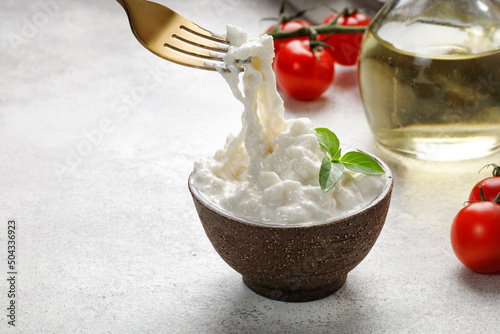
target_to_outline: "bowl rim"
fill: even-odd
[[[267,228],[299,229],[304,228],[308,228],[332,224],[341,222],[350,217],[366,212],[376,205],[385,198],[392,189],[393,185],[393,175],[391,170],[386,163],[376,156],[368,152],[349,146],[341,145],[343,150],[345,148],[355,150],[367,154],[379,162],[386,173],[381,175],[386,175],[384,186],[378,195],[364,206],[347,214],[331,219],[320,221],[316,221],[308,223],[296,224],[281,224],[269,222],[262,222],[249,220],[249,219],[237,216],[227,210],[220,207],[213,203],[203,196],[194,183],[194,172],[191,172],[188,179],[188,186],[191,193],[196,199],[209,209],[226,218],[243,224]]]

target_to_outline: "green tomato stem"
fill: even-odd
[[[482,186],[479,186],[480,194],[481,201],[485,202],[486,200]]]
[[[305,26],[296,30],[287,32],[283,31],[278,28],[268,33],[270,35],[276,40],[302,37],[311,36],[311,31],[314,30],[318,34],[334,34],[338,33],[357,34],[363,34],[367,28],[365,26],[359,27],[348,27],[336,25],[332,26],[328,25],[318,25],[310,27]]]
[[[337,33],[356,34],[363,34],[367,27],[365,26],[354,27],[346,26],[341,26],[337,24],[337,21],[340,16],[348,12],[346,8],[337,15],[333,21],[327,24],[316,25],[311,27],[305,26],[299,29],[292,31],[284,31],[280,29],[280,23],[284,22],[280,14],[280,19],[275,29],[268,33],[270,35],[276,40],[292,38],[304,37],[308,36],[310,37],[316,34],[328,34],[332,35]]]
[[[500,166],[497,165],[493,163],[491,164],[489,164],[493,167],[493,171],[492,173],[494,177],[500,177]]]
[[[500,205],[500,191],[494,200],[495,203]]]
[[[491,166],[493,167],[492,175],[495,177],[500,177],[500,166],[497,165],[493,163],[486,165],[479,170],[480,173],[483,169],[490,167],[488,166]]]

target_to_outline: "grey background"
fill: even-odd
[[[375,146],[359,98],[356,68],[337,68],[335,82],[322,98],[312,102],[297,102],[285,97],[286,117],[310,117],[315,125],[328,127],[335,131],[343,142],[377,154],[394,170],[395,184],[393,199],[384,230],[369,256],[349,274],[346,285],[333,296],[314,302],[293,304],[267,300],[246,289],[239,275],[220,259],[205,236],[187,189],[187,179],[195,160],[212,154],[224,144],[227,133],[239,131],[241,107],[219,75],[169,64],[144,50],[132,35],[123,9],[115,1],[5,0],[0,1],[0,203],[0,283],[0,333],[438,333],[498,333],[500,275],[479,275],[464,268],[454,256],[449,241],[449,229],[454,216],[467,198],[470,188],[489,173],[476,173],[486,163],[500,160],[500,154],[480,160],[449,164],[427,163],[396,157]],[[260,18],[277,15],[278,1],[209,0],[189,1],[160,1],[205,27],[222,32],[226,23],[238,24],[255,37],[268,27]],[[10,219],[17,220],[18,262],[17,327],[7,327],[6,223]]]

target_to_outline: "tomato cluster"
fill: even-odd
[[[313,100],[322,95],[334,81],[335,63],[346,66],[356,65],[363,33],[338,33],[330,35],[321,35],[317,38],[325,43],[316,43],[308,37],[274,40],[275,58],[273,65],[278,86],[290,96],[300,100]],[[361,12],[355,11],[338,14],[334,13],[326,18],[323,24],[327,24],[336,19],[339,26],[360,27],[369,25],[371,19]],[[278,25],[281,31],[294,31],[305,26],[312,27],[311,23],[305,20],[295,19]],[[277,26],[271,26],[265,33],[273,31]]]
[[[339,33],[332,35],[325,40],[326,43],[332,47],[326,49],[338,64],[348,66],[357,64],[363,34],[353,34]],[[350,26],[352,27],[367,26],[371,23],[371,18],[360,12],[356,11],[345,15],[340,15],[336,23],[341,26]],[[337,14],[335,13],[326,18],[323,24],[327,24],[335,20]]]
[[[474,271],[482,273],[493,273],[500,272],[500,167],[492,163],[494,169],[493,176],[485,179],[477,183],[473,188],[470,194],[468,204],[461,210],[457,214],[452,224],[451,231],[451,241],[452,247],[457,257],[465,266]]]

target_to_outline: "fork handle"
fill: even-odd
[[[129,7],[131,3],[134,3],[145,2],[145,0],[117,0],[117,2],[121,4],[123,8]]]

